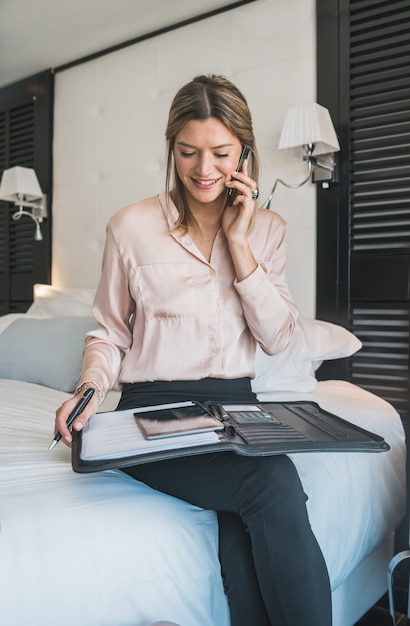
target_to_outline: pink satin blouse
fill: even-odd
[[[249,241],[258,266],[252,274],[240,282],[236,280],[233,266],[223,231],[219,231],[214,243],[209,263],[198,250],[186,231],[173,229],[177,215],[176,207],[163,194],[122,209],[109,220],[101,276],[94,303],[93,312],[99,327],[86,337],[81,381],[96,381],[104,395],[117,380],[124,382],[163,380],[190,380],[212,377],[223,378],[254,377],[255,341],[270,355],[285,348],[293,331],[298,312],[290,297],[285,278],[286,254],[285,234],[287,225],[277,213],[259,209]]]

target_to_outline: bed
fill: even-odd
[[[28,314],[9,314],[0,319],[0,624],[11,626],[145,626],[156,620],[171,620],[182,626],[229,626],[229,614],[223,590],[217,553],[217,523],[214,511],[206,511],[157,492],[123,474],[119,469],[89,474],[77,474],[72,471],[70,450],[60,443],[50,454],[47,449],[52,437],[55,407],[71,395],[79,374],[83,334],[95,324],[89,313],[92,294],[85,290],[40,287]],[[394,533],[405,512],[405,440],[400,418],[389,403],[345,381],[316,381],[315,372],[324,359],[345,358],[360,348],[360,342],[347,330],[324,321],[300,319],[287,351],[270,358],[257,351],[254,388],[261,400],[313,400],[330,411],[384,437],[391,447],[387,453],[301,453],[292,456],[307,494],[309,518],[328,565],[332,589],[334,626],[351,626],[385,593],[387,586],[387,567],[393,552]],[[102,410],[114,408],[119,392],[114,390],[103,405]]]

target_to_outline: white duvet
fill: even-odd
[[[0,380],[0,624],[10,626],[144,626],[153,620],[168,619],[185,626],[229,626],[228,610],[221,582],[217,554],[217,525],[215,515],[154,491],[116,470],[84,475],[72,473],[69,449],[60,443],[52,452],[46,451],[53,435],[54,410],[67,395],[41,386],[10,380]],[[324,408],[384,437],[392,449],[387,453],[300,453],[292,456],[308,496],[308,510],[313,529],[325,555],[334,591],[370,551],[397,526],[403,516],[405,503],[405,450],[403,429],[398,414],[385,402],[345,381],[320,382],[313,393],[279,393],[260,396],[262,400],[304,399],[316,401]]]

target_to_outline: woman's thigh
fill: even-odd
[[[283,455],[264,457],[247,457],[228,452],[222,452],[184,457],[157,462],[138,465],[124,469],[127,474],[158,490],[206,509],[239,513],[241,507],[246,501],[265,497],[269,501],[278,499],[281,504],[283,499],[303,493],[295,467],[289,458]],[[302,497],[304,503],[305,499],[304,493]]]

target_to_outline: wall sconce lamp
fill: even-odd
[[[290,184],[280,179],[276,179],[270,194],[263,207],[269,209],[274,192],[278,183],[292,189],[299,188],[310,180],[315,183],[320,183],[324,187],[328,187],[331,182],[337,182],[336,161],[334,153],[340,150],[339,144],[329,112],[326,108],[316,103],[293,107],[287,111],[281,133],[278,149],[287,151],[297,157],[302,157],[307,163],[307,175],[300,183]]]
[[[35,173],[34,169],[17,166],[4,170],[0,185],[0,200],[12,202],[20,209],[13,214],[13,219],[17,221],[23,216],[28,216],[36,223],[34,239],[40,242],[43,238],[40,225],[47,216],[47,211],[46,196],[42,191]]]

